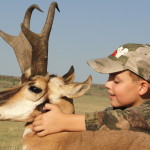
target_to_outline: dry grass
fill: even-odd
[[[79,98],[74,99],[74,102],[76,113],[83,113],[90,112],[99,111],[104,109],[109,106],[109,102],[108,98],[103,96],[104,97],[99,97],[91,95],[91,96],[90,96],[87,95],[83,96]]]
[[[4,122],[0,122],[0,150],[21,150],[22,148],[22,137],[24,125],[24,123],[17,122],[13,122],[3,121]]]

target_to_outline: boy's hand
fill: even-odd
[[[86,130],[85,123],[85,115],[73,114],[66,114],[61,111],[56,105],[50,104],[46,104],[43,109],[45,110],[49,110],[49,111],[38,116],[34,119],[33,126],[33,131],[35,131],[36,132],[38,136],[44,136],[49,134],[56,133],[63,131],[82,131]]]
[[[44,135],[60,132],[64,130],[65,116],[68,114],[63,113],[56,105],[50,104],[46,104],[43,109],[45,110],[49,110],[49,111],[38,116],[34,119],[33,126],[33,131],[37,132],[37,135],[40,136],[46,136]]]

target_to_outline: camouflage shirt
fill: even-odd
[[[141,106],[128,108],[121,109],[117,108],[119,109],[110,108],[112,109],[107,109],[104,111],[97,112],[91,113],[86,113],[86,120],[85,118],[86,125],[86,129],[88,130],[92,130],[92,131],[105,129],[122,130],[129,130],[145,132],[150,134],[150,100],[147,100],[147,101],[140,105]]]

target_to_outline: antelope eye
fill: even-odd
[[[32,86],[28,89],[31,91],[35,93],[41,93],[42,91],[43,90],[34,86]]]

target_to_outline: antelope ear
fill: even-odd
[[[85,94],[86,91],[90,88],[92,81],[92,76],[90,75],[86,81],[82,83],[72,84],[68,84],[63,87],[63,96],[65,96],[69,98],[74,98],[82,96],[84,94]]]
[[[75,77],[74,68],[72,65],[68,72],[64,75],[63,76],[65,84],[73,83]]]

